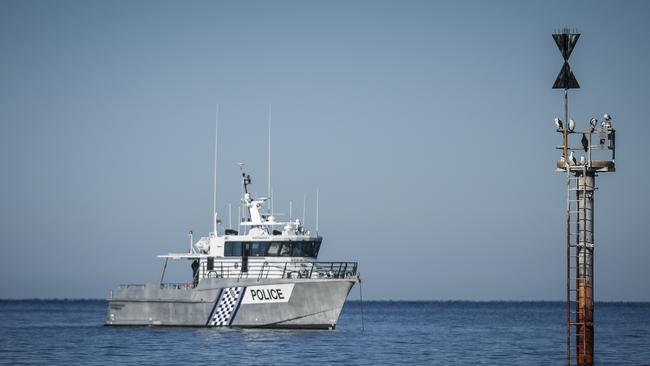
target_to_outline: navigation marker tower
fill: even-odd
[[[555,147],[563,152],[556,164],[556,171],[565,173],[567,186],[566,221],[566,354],[566,366],[573,364],[583,366],[594,365],[594,300],[593,296],[594,282],[594,205],[595,179],[598,173],[615,172],[615,132],[610,114],[605,114],[600,127],[596,118],[590,120],[586,130],[582,131],[577,130],[568,113],[568,90],[580,88],[568,62],[570,56],[581,34],[566,28],[561,32],[552,35],[564,59],[564,64],[553,85],[553,89],[564,89],[564,123],[556,117],[555,121],[557,132],[562,134],[562,146]],[[574,152],[585,154],[578,158],[574,157]]]

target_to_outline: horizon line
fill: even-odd
[[[428,300],[416,299],[373,299],[371,300],[363,300],[364,303],[375,302],[414,302],[427,303],[431,302],[448,303],[454,302],[465,303],[565,303],[566,301],[562,299],[558,300],[524,300],[502,299],[477,300],[459,299],[432,299]],[[100,298],[0,298],[0,302],[27,302],[31,301],[36,302],[84,302],[82,301],[93,302],[108,301],[108,299]],[[641,304],[650,303],[650,300],[600,300],[595,303],[612,303]],[[358,299],[350,299],[345,302],[362,302]]]

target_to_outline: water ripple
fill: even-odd
[[[360,303],[349,301],[343,312],[336,331],[312,331],[134,327],[116,328],[103,326],[106,303],[102,301],[0,301],[0,364],[69,364],[92,365],[118,364],[135,365],[188,364],[276,364],[339,363],[351,365],[417,364],[442,365],[556,365],[564,362],[564,304],[544,302],[515,303],[511,302],[370,302],[364,304],[366,332],[361,332]],[[650,304],[605,303],[597,306],[596,359],[599,365],[645,365],[650,359]]]

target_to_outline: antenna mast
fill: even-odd
[[[268,172],[267,193],[267,198],[268,196],[271,200],[271,125],[272,117],[271,104],[269,104],[268,115]]]
[[[306,202],[306,194],[304,194],[303,197],[303,202],[302,223],[303,227],[305,224],[305,220]]]
[[[216,208],[217,202],[217,170],[218,136],[218,130],[219,108],[219,103],[216,107],[215,128],[215,138],[214,161],[214,175],[213,180],[214,178],[213,187],[213,231],[216,236],[217,230],[217,212]]]

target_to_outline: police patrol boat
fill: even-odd
[[[213,232],[192,244],[188,252],[159,255],[164,261],[160,283],[122,285],[110,294],[105,324],[113,326],[138,325],[169,326],[297,328],[302,329],[334,329],[350,289],[359,281],[356,262],[317,262],[322,236],[310,234],[299,219],[278,222],[268,206],[269,197],[254,198],[250,192],[251,178],[242,171],[243,195],[242,203],[244,215],[237,230],[227,228],[220,234],[215,223]],[[190,261],[193,281],[186,283],[164,283],[164,275],[169,259]]]

